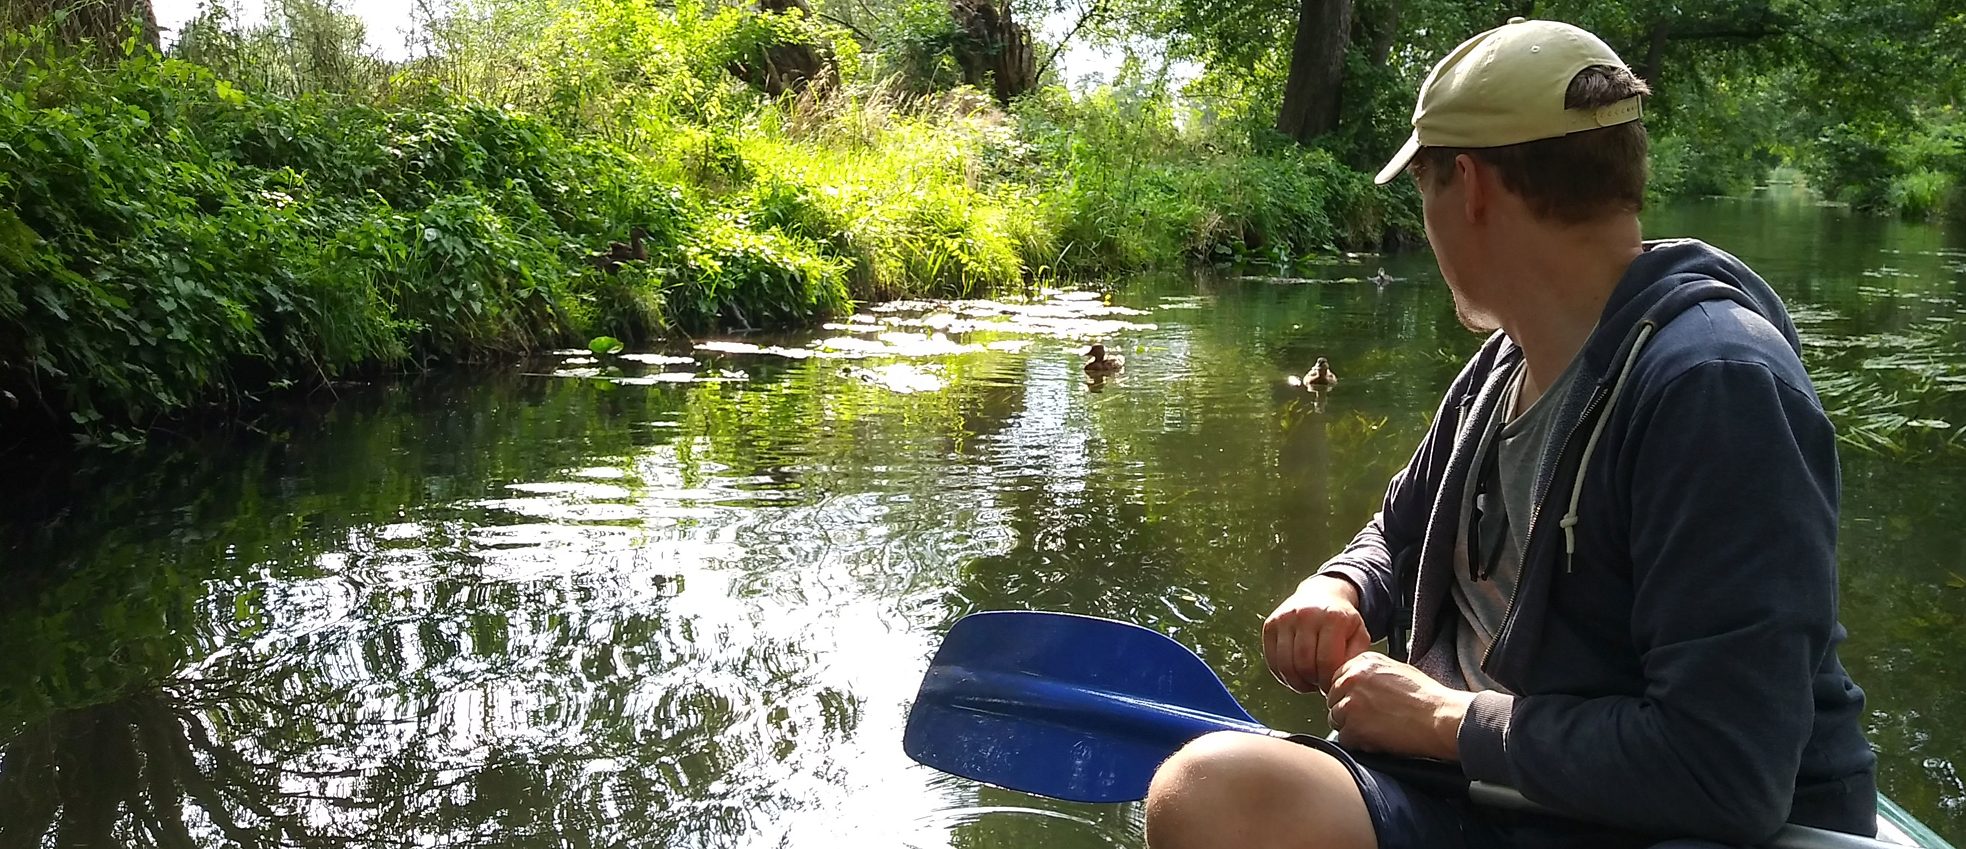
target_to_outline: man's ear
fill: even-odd
[[[1470,224],[1479,223],[1485,219],[1494,189],[1490,182],[1494,177],[1493,171],[1471,155],[1464,153],[1456,156],[1454,164],[1463,193],[1464,215]]]

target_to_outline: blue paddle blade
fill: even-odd
[[[1124,622],[1063,613],[1006,611],[970,614],[953,625],[929,668],[908,719],[903,748],[911,758],[928,766],[993,785],[1070,801],[1119,802],[1143,799],[1155,769],[1173,752],[1200,735],[1223,730],[1271,734],[1241,707],[1210,668],[1185,647],[1160,633]]]

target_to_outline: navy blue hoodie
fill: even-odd
[[[1869,835],[1875,832],[1874,756],[1860,729],[1864,698],[1840,664],[1835,543],[1839,476],[1833,431],[1799,359],[1800,341],[1777,294],[1739,260],[1696,240],[1652,242],[1624,273],[1583,351],[1580,377],[1557,403],[1558,421],[1535,482],[1534,503],[1516,596],[1482,668],[1514,694],[1479,692],[1460,730],[1462,766],[1469,778],[1505,784],[1560,812],[1644,833],[1750,843],[1769,837],[1785,821]],[[1437,639],[1459,613],[1450,599],[1458,512],[1480,434],[1521,351],[1497,332],[1455,380],[1418,451],[1390,485],[1382,511],[1321,571],[1355,583],[1369,630],[1435,677],[1454,681],[1452,641]]]

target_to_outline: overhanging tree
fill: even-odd
[[[8,0],[3,21],[10,29],[48,23],[62,41],[73,44],[92,41],[100,50],[120,45],[133,33],[152,48],[160,47],[159,27],[150,0]]]

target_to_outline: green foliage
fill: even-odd
[[[1936,218],[1966,214],[1966,198],[1959,189],[1966,176],[1966,122],[1951,107],[1927,111],[1915,127],[1907,130],[1880,123],[1836,125],[1825,129],[1814,145],[1816,156],[1807,162],[1809,179],[1826,194],[1864,209],[1886,211],[1912,218]]]
[[[186,27],[169,60],[138,50],[114,67],[80,61],[33,34],[8,37],[0,118],[0,388],[92,439],[128,440],[125,429],[180,410],[438,361],[483,359],[608,335],[638,345],[671,330],[791,326],[850,309],[854,298],[981,295],[1052,275],[1208,261],[1290,261],[1318,251],[1378,244],[1388,231],[1418,232],[1410,189],[1376,189],[1329,154],[1281,142],[1243,109],[1189,110],[1135,67],[1119,83],[1078,99],[1050,88],[1008,115],[983,95],[926,78],[951,31],[939,3],[896,3],[875,17],[758,15],[747,6],[631,0],[473,0],[446,7],[415,36],[422,55],[391,63],[367,53],[359,23],[326,0],[283,0],[264,23],[241,27],[211,8]],[[731,65],[785,44],[821,45],[839,75],[794,96],[767,99],[732,76]],[[633,227],[648,234],[638,251],[624,244]]]
[[[591,352],[601,356],[618,354],[624,351],[626,346],[621,340],[610,336],[598,336],[589,341],[588,347]]]
[[[1030,103],[1019,112],[1020,130],[1040,173],[1060,175],[1061,181],[1047,192],[1046,213],[1060,236],[1060,265],[1084,267],[1144,267],[1190,261],[1265,261],[1283,263],[1315,253],[1377,244],[1387,232],[1419,232],[1414,206],[1400,195],[1407,187],[1374,187],[1366,174],[1343,167],[1326,151],[1301,147],[1271,134],[1252,139],[1236,130],[1206,135],[1182,129],[1162,98],[1131,96],[1110,87],[1081,100]]]
[[[1814,185],[1836,198],[1864,208],[1875,208],[1881,205],[1891,177],[1890,150],[1891,141],[1888,130],[1876,124],[1861,125],[1846,123],[1827,127],[1815,142],[1816,156],[1804,168]]]
[[[904,110],[884,100],[873,99],[826,114],[796,114],[779,130],[754,133],[744,146],[744,158],[764,174],[735,199],[751,210],[750,223],[818,244],[824,253],[843,262],[857,293],[879,297],[925,292],[944,295],[972,295],[1023,282],[1048,260],[1049,240],[1034,221],[1035,205],[1027,194],[1025,174],[985,173],[1011,137],[993,108],[965,114],[932,109]]]
[[[851,307],[843,271],[838,261],[816,255],[811,243],[778,233],[750,231],[729,220],[705,228],[700,239],[681,247],[680,259],[689,272],[684,281],[665,301],[670,313],[688,326],[782,326],[801,323],[815,316],[842,313]]]
[[[140,55],[106,71],[44,53],[13,65],[0,114],[0,317],[0,385],[92,434],[198,404],[371,369],[543,347],[601,330],[643,339],[665,322],[664,298],[681,300],[666,320],[702,329],[732,313],[794,323],[847,308],[846,275],[806,240],[738,231],[731,213],[695,200],[644,159],[598,143],[574,141],[542,122],[516,113],[448,102],[390,111],[333,99],[250,95],[189,63]],[[610,276],[585,261],[633,224],[650,233],[650,259]]]
[[[1887,204],[1901,215],[1910,218],[1934,218],[1960,207],[1959,178],[1953,173],[1924,169],[1894,176],[1886,196]]]
[[[1928,216],[1953,204],[1961,172],[1899,148],[1901,140],[1923,137],[1966,91],[1966,20],[1953,3],[1927,0],[1883,4],[1854,0],[1804,3],[1557,0],[1540,4],[1335,0],[1353,7],[1338,128],[1316,142],[1348,167],[1375,168],[1405,137],[1414,95],[1431,66],[1460,41],[1518,14],[1571,22],[1595,32],[1654,85],[1646,118],[1657,153],[1652,197],[1740,193],[1781,164],[1801,166],[1823,190],[1863,206]],[[1204,73],[1186,90],[1226,124],[1256,132],[1276,121],[1301,4],[1269,0],[1228,13],[1214,0],[1129,0],[1102,34],[1115,43],[1143,37],[1162,46],[1170,57],[1200,62]]]
[[[202,4],[198,14],[182,27],[172,52],[178,57],[204,66],[226,78],[248,82],[253,90],[293,95],[310,92],[331,91],[376,95],[391,90],[390,68],[365,46],[365,28],[360,19],[325,0],[279,0],[266,5],[266,19],[240,27],[225,4]]]
[[[884,47],[880,54],[883,72],[891,74],[899,84],[914,92],[946,91],[960,85],[962,77],[952,52],[959,36],[947,4],[933,0],[902,0],[885,9],[875,9],[863,4],[839,4],[850,21],[854,17],[865,18],[861,30],[876,38]]]

